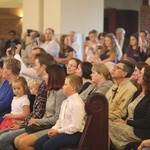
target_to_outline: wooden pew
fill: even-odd
[[[85,107],[85,109],[87,113],[87,120],[82,136],[80,140],[79,145],[67,146],[66,148],[65,146],[60,148],[62,150],[108,150],[108,102],[105,96],[99,93],[94,93],[90,95],[89,95],[86,102]]]

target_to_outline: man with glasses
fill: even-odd
[[[121,60],[115,65],[112,71],[111,75],[115,83],[106,94],[107,100],[108,98],[109,106],[109,119],[111,120],[115,120],[118,118],[122,118],[126,116],[127,114],[127,107],[129,103],[130,103],[133,95],[137,89],[130,81],[130,79],[129,79],[132,74],[134,70],[134,67],[132,63],[127,60]]]
[[[21,69],[21,65],[19,61],[20,60],[13,59],[15,58],[9,58],[11,59],[6,59],[3,64],[2,72],[2,76],[3,82],[0,88],[0,124],[3,120],[3,117],[5,114],[10,112],[11,108],[11,103],[14,95],[13,94],[12,86],[11,84],[13,79],[19,76],[20,71]]]

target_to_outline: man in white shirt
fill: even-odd
[[[77,53],[79,49],[79,45],[76,43],[76,37],[77,39],[76,34],[76,32],[74,31],[70,31],[68,35],[69,35],[70,39],[70,45],[74,50],[74,57],[77,58],[78,58],[78,57]]]
[[[47,28],[45,31],[45,43],[41,45],[41,49],[42,47],[46,52],[50,54],[56,59],[57,56],[59,52],[60,47],[59,49],[59,45],[54,39],[53,41],[54,31],[52,28]]]
[[[60,113],[59,118],[56,123],[48,132],[49,133],[45,135],[37,140],[34,144],[34,148],[37,150],[42,149],[42,147],[54,149],[58,149],[61,146],[66,145],[64,146],[72,145],[76,145],[79,143],[85,124],[85,115],[86,115],[84,107],[84,103],[83,101],[78,94],[82,86],[82,78],[76,75],[70,75],[66,77],[65,83],[63,87],[63,91],[66,96],[68,96],[68,98],[62,102],[61,109]]]

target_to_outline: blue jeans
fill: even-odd
[[[47,134],[37,140],[34,144],[34,146],[35,150],[56,150],[60,147],[66,145],[64,146],[71,145],[78,145],[79,142],[81,137],[82,133],[77,132],[77,133],[71,135],[62,133],[60,133],[51,138],[47,135]]]
[[[25,132],[25,129],[23,128],[21,129],[15,130],[13,131],[9,131],[4,133],[0,135],[0,149],[3,150],[16,150],[15,146],[14,145],[14,139],[18,136]]]

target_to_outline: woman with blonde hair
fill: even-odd
[[[92,85],[91,83],[88,88],[81,93],[80,95],[84,102],[85,101],[86,101],[87,96],[91,94],[91,93],[95,93],[95,92],[104,94],[105,95],[109,89],[110,89],[113,84],[113,81],[112,83],[111,78],[109,70],[106,66],[105,64],[100,63],[95,65],[94,65],[91,70],[92,72],[91,77],[92,81]]]
[[[102,64],[103,63],[111,61],[116,63],[117,62],[122,58],[122,52],[120,46],[119,46],[117,41],[115,37],[112,33],[108,33],[110,34],[106,34],[105,36],[102,50],[100,52],[100,59],[102,60]]]

